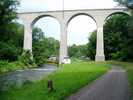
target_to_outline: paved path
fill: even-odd
[[[112,66],[112,70],[108,72],[108,73],[104,75],[100,78],[98,79],[90,85],[87,86],[83,88],[78,92],[74,94],[67,98],[67,100],[129,100],[129,94],[128,83],[126,74],[125,70],[121,69],[120,67]]]
[[[47,75],[52,72],[56,70],[58,68],[52,65],[45,65],[39,68],[30,69],[26,70],[21,70],[14,72],[13,72],[0,76],[0,89],[4,90],[2,89],[6,90],[10,87],[15,86],[20,86],[24,84],[24,82],[30,81],[28,82],[39,80]]]

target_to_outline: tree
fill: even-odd
[[[17,0],[0,0],[0,39],[1,37],[0,42],[0,59],[2,60],[6,60],[13,61],[17,59],[20,49],[19,51],[19,46],[21,49],[22,37],[23,33],[21,29],[20,30],[20,25],[14,22],[13,20],[17,18],[16,13],[17,8],[16,10],[16,8],[19,3]]]
[[[120,14],[116,14],[111,16],[106,20],[106,22],[104,26],[104,39],[105,49],[105,53],[106,59],[115,59],[113,58],[118,59],[123,59],[121,60],[127,59],[127,54],[124,54],[124,52],[126,53],[124,49],[126,48],[128,38],[130,38],[128,34],[128,23],[129,17],[128,15]],[[114,55],[117,54],[119,55]]]
[[[106,20],[106,22],[104,26],[104,39],[105,55],[107,60],[111,60],[114,59],[118,60],[122,60],[126,61],[127,60],[131,60],[133,59],[132,52],[133,46],[131,46],[133,42],[132,43],[133,38],[131,33],[128,30],[129,26],[128,28],[128,21],[130,17],[128,15],[120,14],[116,14],[111,16]],[[88,57],[89,57],[94,60],[96,52],[96,32],[97,31],[93,32],[89,40],[88,47]]]
[[[44,33],[41,29],[36,27],[36,28],[33,29],[33,57],[35,61],[36,64],[40,65],[45,63],[49,57],[54,56],[58,57],[59,53],[59,41],[54,39],[54,38],[49,37],[51,38],[44,37]]]
[[[32,34],[33,38],[33,42],[42,40],[44,37],[44,32],[39,28],[35,27],[34,29],[33,27],[33,33]]]
[[[120,3],[121,4],[126,6],[127,5],[127,1],[129,0],[113,0]]]
[[[43,38],[41,41],[35,42],[34,41],[33,48],[33,54],[35,61],[38,65],[44,64],[47,60],[49,57],[54,56],[58,57],[59,53],[59,41],[54,39],[55,38],[45,38],[47,37]]]
[[[87,46],[85,45],[79,45],[73,44],[73,45],[68,47],[68,52],[69,56],[73,58],[77,58],[82,59],[80,58],[86,57],[87,53]]]
[[[88,51],[87,55],[90,59],[94,60],[95,59],[96,51],[96,31],[94,31],[94,33],[93,31],[91,35],[88,39],[89,41],[87,45],[87,53]]]
[[[131,15],[128,22],[128,29],[130,36],[130,38],[128,40],[128,47],[127,48],[129,49],[127,50],[129,54],[127,55],[129,55],[129,59],[132,59],[133,61],[133,53],[132,52],[133,46],[132,42],[133,44],[133,5],[129,6],[128,4],[129,0],[113,0],[120,3],[118,4],[121,4],[125,6],[130,10],[131,14]],[[132,0],[130,0],[130,1],[131,1]]]
[[[17,60],[19,56],[20,56],[22,52],[23,42],[24,29],[23,25],[14,22],[14,23],[11,24],[10,28],[10,32],[11,34],[7,36],[7,39],[9,40],[5,41],[4,42],[3,38],[1,38],[0,43],[0,60],[4,60],[13,61]]]
[[[16,13],[17,8],[16,10],[16,8],[18,4],[19,4],[17,0],[0,0],[0,38],[2,38],[1,42],[2,41],[7,41],[9,37],[10,33],[11,35],[10,29],[11,24],[12,26],[12,21],[17,18]]]

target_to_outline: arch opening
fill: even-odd
[[[33,46],[33,56],[36,62],[40,64],[40,63],[44,62],[42,63],[50,62],[57,63],[57,62],[59,55],[59,51],[60,45],[59,47],[60,37],[60,24],[54,17],[48,16],[44,16],[42,17],[43,16],[39,17],[33,21],[32,26]]]
[[[125,12],[116,12],[109,14],[105,19],[105,23],[107,19],[108,20],[111,16],[116,15],[122,15],[131,16],[127,13]]]
[[[78,14],[74,16],[68,21],[67,26],[68,26],[67,29],[68,35],[67,39],[68,43],[67,46],[68,44],[68,52],[69,56],[73,58],[73,57],[76,58],[80,59],[82,58],[89,59],[91,58],[90,55],[93,55],[93,61],[95,57],[95,54],[92,54],[88,55],[88,46],[90,37],[92,37],[92,33],[96,35],[97,25],[95,20],[91,17],[86,14]],[[96,48],[96,45],[93,47]],[[96,37],[95,38],[96,40]],[[96,51],[95,52],[96,54]]]
[[[123,56],[125,52],[124,50],[124,46],[125,42],[123,41],[127,41],[128,37],[128,23],[130,15],[126,14],[128,13],[120,12],[116,12],[111,14],[105,19],[104,30],[104,38],[105,58],[108,60],[117,60],[115,59],[120,60],[125,59],[125,57]]]
[[[91,15],[84,13],[80,13],[73,15],[67,22],[67,27],[71,21],[72,20],[76,17],[81,16],[87,16],[92,19],[93,19],[93,22],[94,20],[97,26],[97,23],[95,19],[95,17],[94,19]]]

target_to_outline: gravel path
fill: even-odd
[[[21,86],[26,82],[30,82],[34,81],[39,80],[44,77],[48,75],[50,73],[51,73],[57,69],[58,68],[52,65],[45,65],[39,68],[30,69],[26,70],[21,70],[14,72],[13,72],[0,76],[0,90],[6,90],[11,87],[14,86],[19,86],[17,87]]]
[[[124,70],[117,66],[112,66],[112,70],[110,71],[109,72],[98,79],[90,85],[87,86],[83,88],[76,93],[67,98],[67,100],[129,100],[129,93],[128,82],[125,70]]]

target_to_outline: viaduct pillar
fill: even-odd
[[[28,50],[32,52],[32,32],[31,23],[27,21],[27,23],[25,20],[24,25],[24,45],[23,46],[24,50]]]
[[[61,23],[61,32],[60,45],[60,56],[59,54],[60,58],[59,56],[59,62],[60,64],[63,63],[63,62],[66,56],[67,57],[68,56],[67,49],[67,28],[66,24],[64,20],[62,20]]]
[[[97,32],[97,39],[96,39],[97,41],[96,44],[97,42],[96,47],[96,52],[95,61],[105,61],[104,48],[104,42],[103,29],[103,23],[102,25],[98,25]]]

